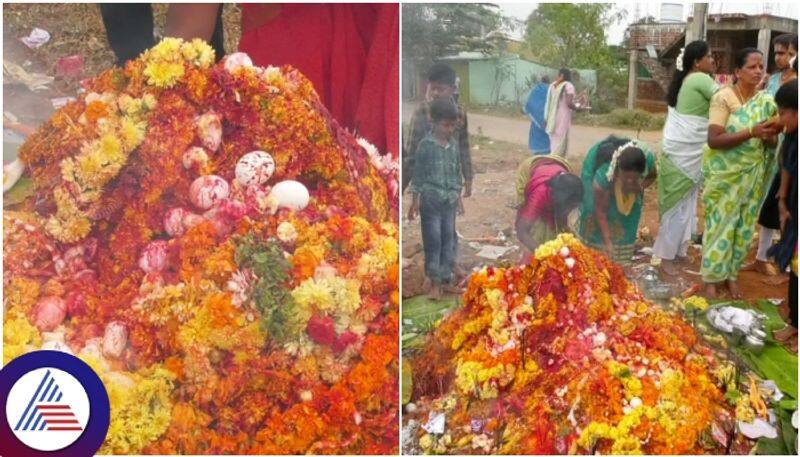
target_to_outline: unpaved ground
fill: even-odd
[[[55,70],[56,64],[60,58],[76,55],[82,56],[84,60],[83,78],[93,76],[113,66],[116,61],[107,40],[98,5],[82,3],[18,3],[3,5],[3,60],[22,66],[25,71],[55,77],[54,81],[44,90],[31,91],[23,84],[15,84],[4,73],[3,88],[3,111],[27,126],[35,128],[48,119],[53,113],[52,98],[76,95],[80,78],[66,79],[58,77]],[[226,50],[230,52],[236,49],[241,33],[240,25],[241,9],[239,4],[226,4],[223,9],[223,22]],[[34,27],[42,28],[50,33],[51,37],[49,41],[37,49],[29,49],[19,39],[29,34]],[[166,21],[167,4],[153,4],[155,32],[160,36]],[[9,127],[9,118],[4,116],[4,127]]]
[[[476,256],[477,250],[470,246],[470,241],[501,245],[519,246],[513,231],[515,212],[510,206],[514,198],[514,177],[517,165],[528,153],[525,145],[474,136],[472,156],[476,172],[472,197],[465,200],[465,214],[457,219],[457,230],[461,236],[459,246],[458,263],[464,271],[487,264],[515,263],[521,260],[521,250],[517,248],[495,261]],[[421,294],[424,277],[419,221],[410,222],[403,220],[403,297],[409,297]],[[746,300],[786,297],[786,285],[775,286],[762,283],[766,276],[753,272],[741,272],[740,284]],[[653,186],[645,192],[645,203],[640,230],[645,227],[652,235],[642,242],[642,246],[651,246],[658,231],[657,189]],[[663,277],[683,290],[700,281],[700,277],[690,272],[699,272],[700,252],[699,247],[689,249],[690,262],[682,266],[682,274],[678,278]],[[470,114],[470,130],[475,132],[478,125],[491,125],[495,132],[508,132],[512,130],[514,120],[504,124],[504,118],[495,118],[486,123],[481,117]],[[579,140],[590,145],[611,133],[625,134],[607,128],[585,127]],[[579,170],[583,157],[570,148],[570,161],[574,170]],[[657,132],[647,132],[647,139],[657,145]],[[649,261],[649,256],[642,255],[637,263],[641,265]],[[496,239],[501,232],[508,239],[504,242]],[[410,202],[407,194],[404,199],[404,207]],[[750,258],[754,257],[756,251],[752,248]],[[589,128],[593,132],[590,138],[587,133]],[[490,130],[482,129],[484,135]],[[528,139],[526,130],[524,140]]]

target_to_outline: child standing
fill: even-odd
[[[430,118],[433,128],[419,143],[416,149],[414,169],[411,179],[412,201],[408,214],[408,219],[413,220],[418,212],[420,216],[425,260],[425,274],[431,284],[429,297],[433,299],[441,299],[443,288],[452,282],[455,259],[455,219],[460,203],[460,196],[462,188],[462,179],[459,146],[454,137],[458,119],[458,110],[450,100],[435,100],[430,105]]]

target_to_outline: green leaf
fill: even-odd
[[[778,419],[777,423],[780,428],[778,437],[771,439],[762,438],[757,441],[757,453],[761,455],[796,455],[797,451],[796,447],[797,433],[791,423],[791,416],[787,411],[781,410],[777,410]]]
[[[763,438],[759,438],[757,442],[756,453],[759,455],[788,455],[789,453],[782,438],[780,436],[772,439]]]
[[[404,359],[402,365],[401,388],[402,404],[404,405],[410,402],[412,397],[413,389],[413,372],[412,367],[410,363],[407,359]]]
[[[30,177],[22,176],[13,187],[3,194],[3,198],[4,206],[9,206],[21,203],[26,199],[35,193],[34,182]]]
[[[734,405],[735,405],[741,395],[739,391],[737,390],[730,390],[725,393],[724,397],[729,404]]]
[[[259,252],[252,257],[255,262],[263,264],[263,263],[267,263],[269,261],[269,257],[267,253],[263,252]]]
[[[775,343],[772,339],[768,338],[763,349],[760,354],[755,354],[749,349],[743,346],[733,347],[733,352],[744,362],[748,369],[753,371],[763,378],[773,380],[782,392],[793,399],[797,398],[798,388],[797,383],[798,361],[797,355],[791,353],[782,345]],[[763,299],[754,306],[742,301],[721,301],[713,304],[716,305],[733,306],[744,309],[753,309],[766,314],[765,327],[770,335],[773,329],[781,328],[785,325],[778,314],[775,305]],[[709,329],[713,329],[708,322],[705,313],[697,317],[699,322],[709,325]]]
[[[797,455],[797,450],[796,446],[797,440],[797,431],[791,423],[791,415],[786,411],[779,411],[781,434],[788,454],[793,455]]]
[[[797,399],[797,384],[798,362],[797,356],[788,352],[784,346],[770,342],[766,342],[762,352],[757,355],[743,346],[733,349],[747,365],[752,370],[759,374],[762,378],[773,380],[781,391],[786,395],[794,399]]]
[[[779,403],[779,406],[783,409],[789,411],[793,411],[797,410],[797,400],[786,399],[782,399]]]

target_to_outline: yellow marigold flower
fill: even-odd
[[[432,447],[434,443],[434,440],[432,436],[428,434],[425,434],[420,438],[419,443],[420,446],[423,450],[428,449]]]
[[[148,52],[148,59],[169,60],[175,60],[179,58],[182,44],[183,44],[183,40],[178,38],[168,37],[163,39]]]
[[[208,68],[215,62],[215,51],[209,44],[199,38],[195,38],[191,42],[184,45],[192,48],[193,60],[192,58],[193,64],[202,68]]]
[[[51,216],[46,223],[46,229],[52,236],[62,242],[69,243],[76,242],[86,237],[91,230],[91,223],[86,217],[79,217],[63,220],[59,219],[55,216]]]
[[[3,339],[3,359],[4,363],[8,363],[13,359],[31,350],[38,348],[42,342],[38,329],[31,324],[24,315],[20,314],[5,320],[4,324]]]
[[[104,163],[118,162],[124,158],[121,141],[114,134],[107,134],[98,139],[97,149],[97,153],[100,159]]]
[[[127,117],[122,119],[120,126],[120,134],[124,148],[129,151],[134,149],[140,145],[144,141],[146,129],[146,122],[136,122],[132,119]]]
[[[467,340],[471,335],[477,334],[490,325],[491,320],[491,316],[485,314],[464,324],[455,335],[451,344],[451,348],[454,350],[458,350],[466,339]]]
[[[113,453],[136,454],[141,452],[144,447],[158,439],[168,429],[172,407],[171,395],[173,388],[174,375],[165,369],[157,367],[135,374],[102,371],[98,372],[108,392],[111,405],[111,415],[109,429],[100,453]]]
[[[79,210],[76,204],[64,189],[57,187],[54,191],[54,197],[57,207],[57,213],[49,218],[45,224],[45,228],[51,236],[63,242],[75,242],[85,237],[91,231],[91,223],[87,217]]]
[[[558,253],[562,247],[575,245],[577,243],[577,239],[571,234],[567,233],[563,233],[558,235],[555,239],[549,241],[539,246],[534,253],[534,257],[538,260],[542,260]]]
[[[706,310],[709,305],[705,298],[698,296],[691,296],[683,301],[683,305],[685,309],[689,310],[691,309],[695,309],[702,312]]]
[[[146,83],[161,88],[172,88],[184,74],[185,70],[182,63],[159,61],[154,61],[147,64],[144,71],[144,75],[148,78]]]
[[[148,110],[153,110],[157,105],[157,101],[154,95],[149,93],[146,93],[142,98],[143,106]]]
[[[353,313],[359,308],[361,301],[359,291],[360,285],[357,281],[336,277],[326,277],[320,279],[310,278],[304,281],[291,292],[294,299],[299,308],[312,308],[327,313]]]
[[[32,308],[35,304],[40,294],[40,286],[38,281],[25,278],[25,277],[18,276],[12,278],[8,286],[3,288],[3,302],[7,316],[18,315],[26,315]]]
[[[749,396],[743,395],[738,398],[736,406],[736,419],[746,423],[750,423],[755,419],[756,415],[755,411],[752,407],[749,400]]]

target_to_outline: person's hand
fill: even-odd
[[[457,203],[457,214],[460,215],[464,215],[465,213],[465,211],[463,203],[463,198],[461,197],[459,197]]]
[[[767,120],[752,127],[751,134],[753,138],[758,138],[764,140],[768,139],[773,136],[777,134],[779,129],[776,125],[774,120]]]
[[[418,205],[416,202],[412,202],[412,203],[409,207],[407,215],[408,220],[414,220],[416,217],[419,211]]]
[[[604,248],[605,254],[610,258],[608,259],[613,259],[614,250],[612,242],[607,240],[604,244]]]
[[[472,194],[472,180],[467,180],[469,181],[465,181],[465,183],[463,193],[463,197],[465,198],[469,198]]]
[[[785,230],[786,223],[791,220],[791,214],[788,208],[784,199],[780,199],[778,204],[779,210],[779,218],[781,230]]]

